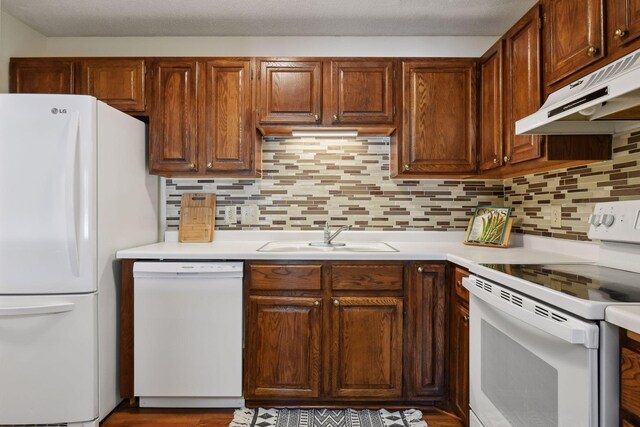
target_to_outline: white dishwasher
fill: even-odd
[[[241,407],[244,403],[242,395],[243,307],[243,262],[135,262],[134,267],[134,394],[140,398],[140,407]]]

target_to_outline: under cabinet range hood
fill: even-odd
[[[552,93],[539,111],[516,122],[516,135],[573,135],[618,134],[640,127],[640,48],[616,61]]]

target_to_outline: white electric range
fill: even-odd
[[[640,200],[597,204],[590,219],[589,238],[601,241],[599,262],[592,264],[481,264],[470,268],[473,275],[463,281],[470,294],[470,417],[472,426],[485,427],[517,426],[522,427],[604,427],[617,426],[619,421],[619,347],[618,328],[604,321],[606,308],[613,305],[628,304],[640,305]]]

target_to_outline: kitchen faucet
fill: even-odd
[[[324,227],[324,238],[323,242],[313,242],[308,245],[313,246],[323,246],[327,247],[336,246],[345,246],[346,244],[341,242],[337,243],[332,243],[333,240],[342,232],[346,230],[350,230],[352,226],[350,225],[342,226],[336,231],[332,234],[331,231],[331,226],[327,220]]]

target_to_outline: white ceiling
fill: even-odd
[[[439,36],[495,36],[503,33],[537,1],[533,0],[273,0],[2,0],[2,9],[47,36]]]

